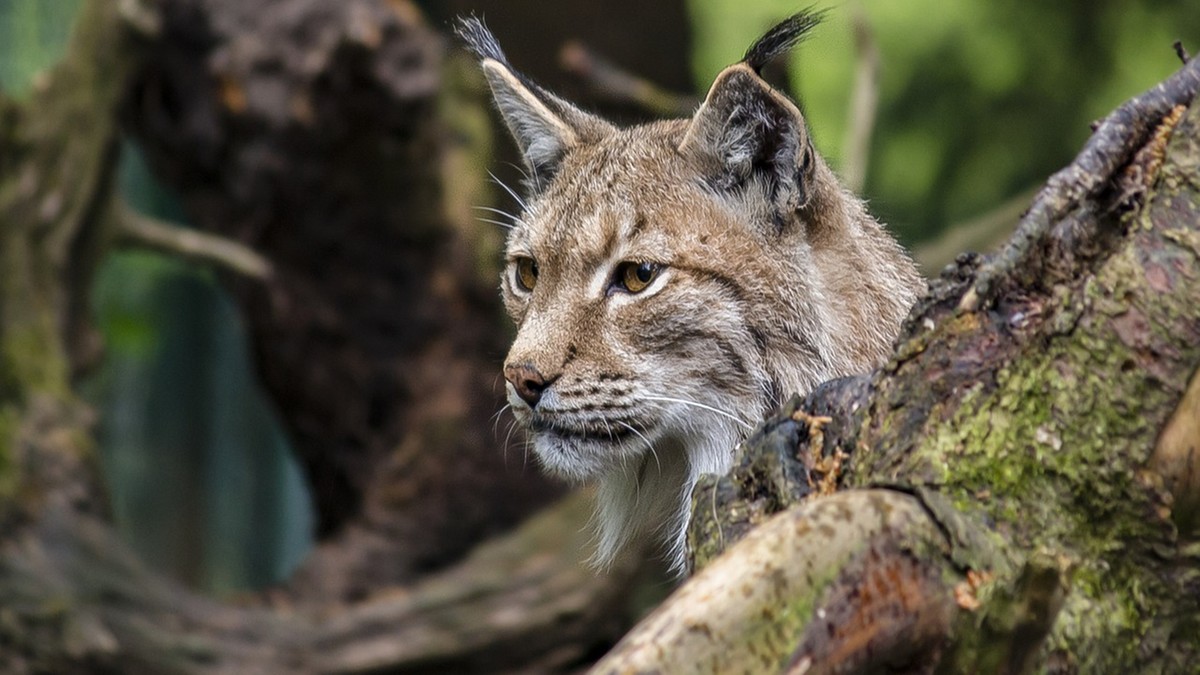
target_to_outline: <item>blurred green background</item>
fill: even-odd
[[[853,30],[855,17],[863,17],[879,54],[878,111],[866,158],[863,191],[875,212],[927,261],[995,241],[1014,220],[1035,187],[1076,153],[1089,134],[1088,124],[1177,69],[1174,40],[1200,51],[1200,13],[1194,3],[1177,1],[1065,0],[1038,3],[1009,0],[860,0],[828,5],[827,21],[795,55],[788,75],[807,115],[818,147],[836,167],[845,168],[851,94],[860,57]],[[311,546],[311,516],[301,475],[291,457],[284,434],[255,382],[239,317],[211,274],[153,253],[114,254],[101,270],[93,305],[108,348],[104,364],[85,387],[102,412],[99,433],[117,523],[145,558],[195,587],[221,592],[256,587],[283,578]],[[60,54],[80,0],[0,0],[0,90],[19,97]],[[788,0],[688,0],[695,89],[700,95],[719,69],[735,60],[761,31],[799,6]],[[122,161],[121,188],[129,202],[153,215],[183,223],[184,214],[129,148]],[[433,17],[461,11],[463,4],[427,0],[421,4]],[[537,35],[560,43],[571,35]]]

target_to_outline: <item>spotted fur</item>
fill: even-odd
[[[806,392],[824,380],[869,369],[885,358],[902,319],[924,284],[906,253],[839,182],[812,145],[799,108],[757,75],[763,61],[787,48],[816,22],[803,14],[772,30],[749,51],[747,59],[721,72],[695,116],[619,129],[545,92],[511,69],[491,34],[474,18],[459,27],[479,57],[500,111],[536,178],[508,237],[501,294],[518,330],[505,365],[514,417],[529,431],[536,456],[547,470],[570,480],[598,482],[597,564],[607,564],[632,541],[657,537],[675,566],[682,570],[689,497],[700,474],[727,472],[737,445],[783,395]],[[659,271],[647,287],[634,294],[621,285],[621,270],[629,263],[654,263]],[[536,285],[526,290],[517,267],[523,258],[536,262]],[[537,380],[539,396],[521,395],[518,384]]]

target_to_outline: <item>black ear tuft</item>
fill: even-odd
[[[466,46],[479,60],[499,111],[523,155],[531,174],[530,187],[535,192],[542,190],[553,176],[565,154],[579,144],[594,141],[612,132],[612,126],[596,117],[580,110],[536,84],[512,67],[496,39],[479,18],[472,16],[457,19],[455,30]]]
[[[474,15],[465,17],[458,17],[455,22],[454,31],[478,60],[492,59],[508,66],[508,60],[495,37],[480,19]]]
[[[809,32],[823,20],[824,12],[810,7],[795,14],[773,27],[750,47],[742,60],[758,74],[771,61],[787,52],[808,36]]]
[[[742,61],[726,68],[716,77],[703,104],[693,117],[679,148],[699,162],[710,186],[718,190],[744,195],[760,195],[770,207],[775,225],[779,228],[792,221],[793,214],[806,205],[811,197],[815,155],[802,113],[794,102],[770,86],[759,72],[765,65],[797,44],[821,21],[822,13],[810,9],[797,13],[771,29],[750,47]]]
[[[504,67],[525,86],[543,98],[547,98],[549,94],[546,90],[519,71],[513,68],[497,39],[480,18],[472,16],[461,16],[456,19],[454,29],[455,34],[463,41],[464,45],[479,61],[494,60]]]

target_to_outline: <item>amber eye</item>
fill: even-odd
[[[638,293],[644,290],[657,276],[661,270],[661,266],[655,263],[645,262],[627,262],[621,264],[617,271],[617,281],[623,289],[631,293]]]
[[[536,284],[538,276],[538,267],[536,262],[532,258],[524,257],[516,259],[516,280],[519,287],[525,291],[532,291]]]

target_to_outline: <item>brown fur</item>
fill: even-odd
[[[598,561],[607,562],[629,541],[660,529],[676,563],[681,564],[688,497],[699,474],[728,470],[736,443],[785,395],[805,392],[826,379],[871,369],[886,356],[905,312],[925,286],[908,256],[839,181],[811,146],[799,110],[744,62],[730,67],[718,79],[695,117],[617,129],[568,105],[515,75],[496,47],[490,52],[477,46],[500,108],[528,159],[534,191],[510,233],[501,292],[518,331],[505,365],[516,419],[531,430],[535,453],[549,470],[572,479],[600,481]],[[656,263],[661,271],[644,290],[631,294],[620,285],[622,263]],[[516,266],[522,258],[536,261],[538,275],[532,293],[522,289]]]

